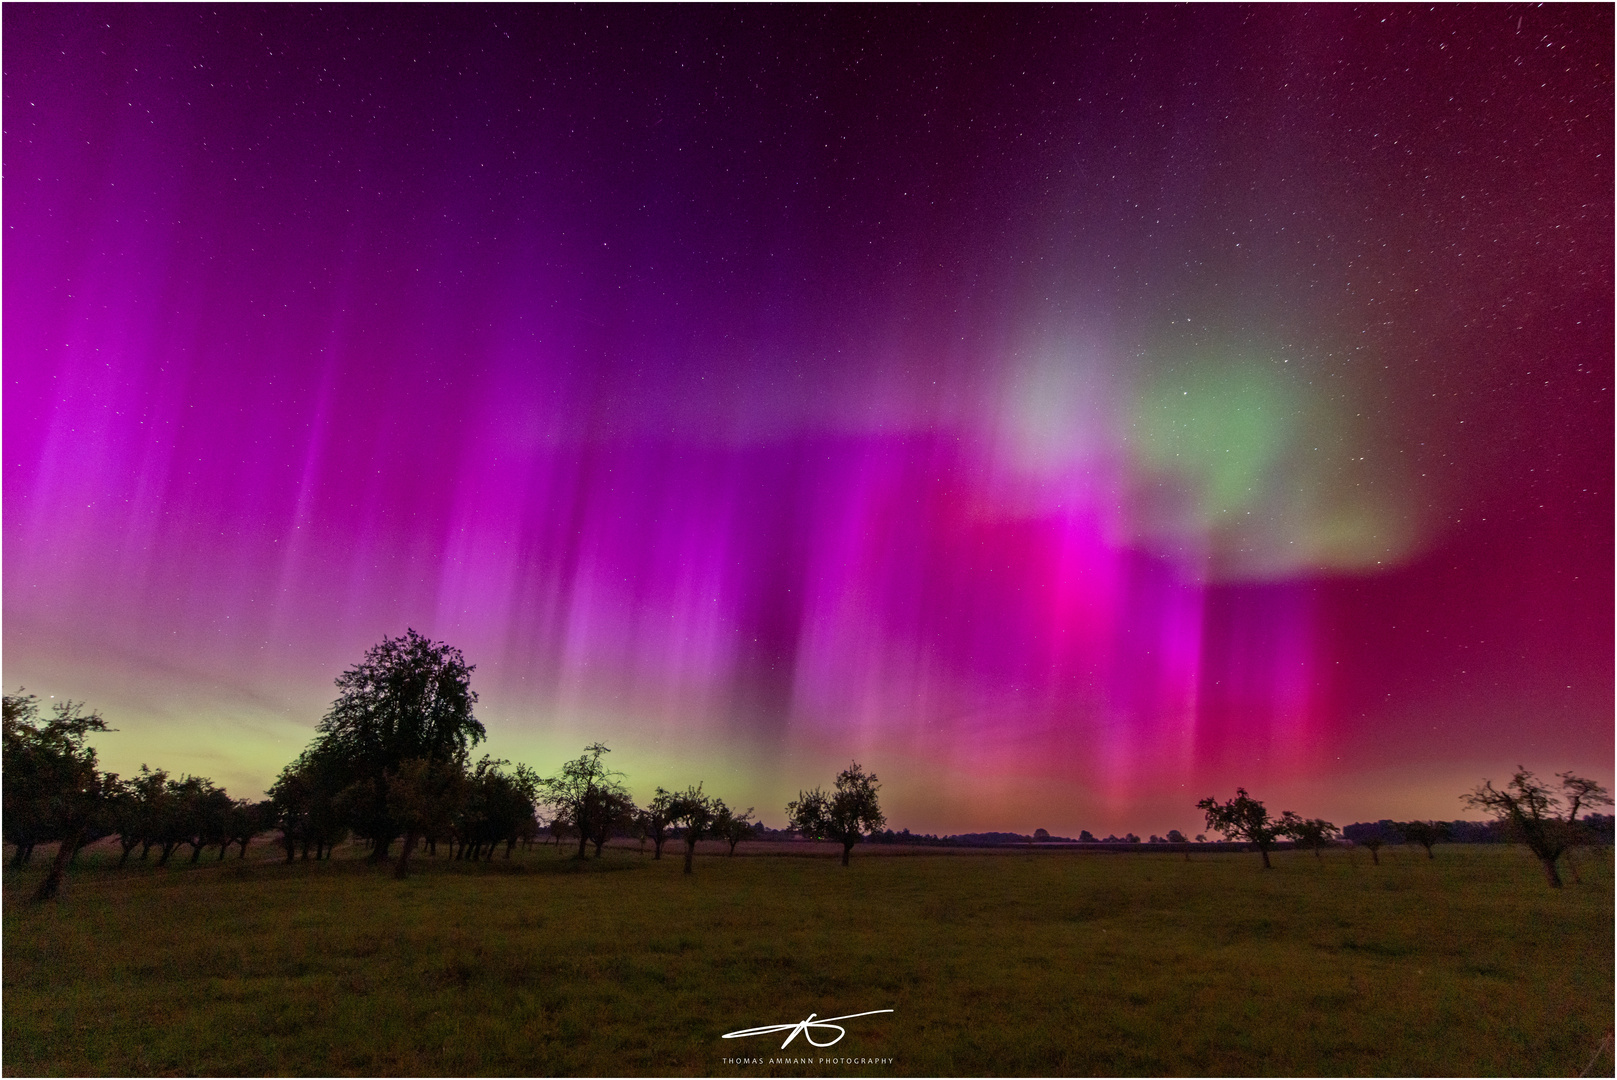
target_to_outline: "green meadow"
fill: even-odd
[[[1280,852],[1268,873],[1253,854],[914,853],[902,858],[861,846],[846,869],[834,857],[699,854],[689,877],[673,844],[657,862],[629,847],[580,865],[551,847],[477,865],[423,857],[405,882],[342,848],[333,861],[286,864],[262,841],[245,860],[117,869],[100,850],[85,854],[56,904],[27,903],[43,866],[8,871],[4,883],[3,1062],[5,1074],[1042,1075],[1545,1075],[1612,1074],[1613,886],[1611,848],[1581,851],[1580,882],[1552,892],[1525,850],[1479,846],[1384,850],[1378,867],[1364,851]],[[880,1009],[893,1012],[846,1021],[843,1041],[821,1050],[781,1035],[721,1040],[727,1031]],[[837,1059],[781,1066],[771,1058]]]

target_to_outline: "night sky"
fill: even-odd
[[[89,700],[120,730],[99,740],[105,766],[200,772],[254,798],[311,737],[340,673],[383,637],[414,628],[466,651],[494,753],[548,770],[600,738],[638,796],[693,781],[779,826],[784,802],[856,759],[880,776],[890,824],[920,831],[1202,831],[1194,801],[1243,785],[1272,806],[1336,820],[1463,816],[1458,794],[1521,765],[1613,780],[1613,10],[1609,5],[776,8],[58,6],[4,6],[4,686]]]

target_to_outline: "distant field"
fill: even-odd
[[[282,865],[263,843],[241,861],[113,870],[98,852],[70,874],[61,903],[37,908],[24,900],[42,867],[4,877],[3,1063],[5,1074],[523,1074],[910,1075],[915,1074],[1550,1075],[1613,1074],[1611,1053],[1597,1050],[1613,1026],[1613,903],[1612,849],[1582,853],[1582,883],[1553,893],[1525,851],[1483,846],[1383,850],[1379,868],[1361,851],[1283,852],[1267,874],[1254,854],[1104,856],[1062,851],[949,852],[910,848],[911,858],[877,858],[862,845],[847,869],[827,858],[701,856],[687,878],[673,844],[659,863],[626,848],[580,867],[551,848],[475,866],[423,858],[415,877],[399,883],[342,849],[332,862]],[[721,1041],[725,1031],[878,1009],[894,1012],[846,1022],[847,1037],[824,1051],[775,1036]],[[892,1064],[731,1065],[726,1057],[892,1058]]]

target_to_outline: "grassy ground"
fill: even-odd
[[[34,907],[25,897],[43,870],[9,871],[4,882],[3,1065],[6,1074],[543,1074],[884,1075],[935,1074],[1578,1075],[1613,1026],[1613,878],[1610,848],[1584,854],[1581,883],[1553,893],[1521,849],[1443,846],[1431,862],[1420,851],[1389,850],[1375,868],[1364,852],[1282,853],[1266,874],[1256,855],[1100,856],[1058,852],[870,858],[860,849],[847,869],[831,858],[701,856],[687,878],[672,847],[660,863],[625,849],[579,868],[552,849],[476,866],[423,859],[419,874],[401,883],[341,850],[334,862],[279,865],[266,845],[243,862],[119,870],[94,863],[74,869],[59,904]],[[835,1048],[779,1047],[784,1035],[721,1041],[727,1030],[892,1008],[894,1013],[852,1020]],[[892,1058],[891,1064],[750,1065],[725,1058]],[[1612,1075],[1612,1056],[1601,1051],[1594,1072]]]

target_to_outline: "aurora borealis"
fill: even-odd
[[[855,758],[882,777],[889,822],[918,831],[1197,829],[1195,799],[1243,785],[1271,804],[1337,820],[1461,816],[1457,794],[1518,764],[1611,780],[1613,755],[1612,10],[1609,6],[942,8],[9,6],[4,14],[4,672],[6,687],[90,700],[120,730],[98,742],[107,767],[201,772],[252,796],[307,742],[342,669],[407,625],[466,651],[493,752],[547,769],[601,738],[636,794],[697,781],[777,825],[785,801]]]

